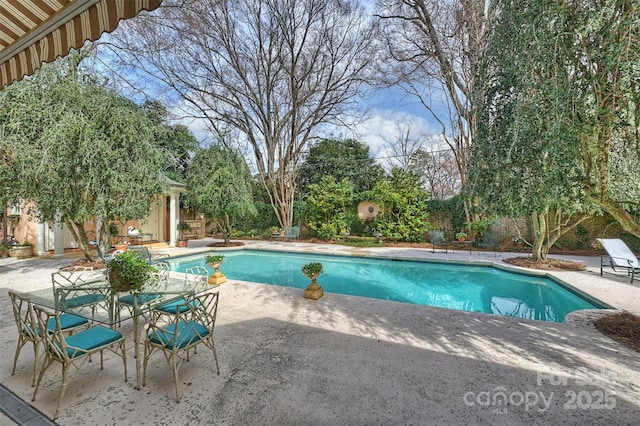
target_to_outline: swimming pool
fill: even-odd
[[[325,292],[330,292],[468,311],[562,323],[567,313],[581,309],[596,309],[604,307],[581,297],[548,278],[514,273],[487,266],[459,264],[448,264],[414,261],[366,258],[250,250],[216,252],[226,255],[221,270],[228,278],[245,281],[305,289],[310,281],[299,271],[302,265],[311,262],[322,262],[324,271],[318,280]],[[182,272],[193,266],[204,266],[212,272],[204,263],[204,253],[171,259],[171,271]]]

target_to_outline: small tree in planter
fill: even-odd
[[[210,267],[214,269],[214,274],[209,276],[208,281],[211,284],[221,284],[227,281],[226,276],[222,273],[219,270],[221,264],[224,259],[224,255],[205,255],[205,261]]]
[[[318,277],[322,274],[323,268],[322,264],[319,262],[312,262],[302,266],[301,271],[307,278],[311,279],[311,283],[304,292],[304,297],[311,299],[316,300],[320,299],[323,295],[323,290],[321,286],[316,281]]]
[[[177,229],[179,234],[177,244],[178,247],[187,247],[188,242],[186,238],[184,238],[184,232],[188,232],[192,229],[191,228],[189,224],[185,222],[179,222],[177,225]]]

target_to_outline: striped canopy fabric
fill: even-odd
[[[88,40],[95,41],[105,32],[111,32],[116,28],[120,20],[130,18],[136,15],[142,10],[152,10],[158,7],[162,0],[0,0],[0,88],[31,74],[45,62],[50,62],[58,57],[68,54],[71,49],[80,47]]]

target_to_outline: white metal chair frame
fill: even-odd
[[[147,368],[150,357],[157,351],[161,351],[172,370],[175,384],[176,401],[180,401],[178,371],[183,361],[189,359],[189,351],[202,343],[213,352],[218,376],[220,373],[214,341],[214,328],[216,319],[219,296],[217,292],[207,292],[194,296],[185,298],[185,305],[179,305],[175,315],[168,316],[160,311],[151,311],[145,342],[143,377],[143,387],[147,382]],[[186,306],[186,310],[182,310],[182,306]]]
[[[622,239],[611,239],[597,238],[596,240],[601,244],[607,253],[607,256],[601,256],[600,269],[600,274],[602,277],[604,265],[611,267],[614,272],[617,272],[615,267],[627,269],[627,274],[631,279],[632,284],[634,280],[636,271],[640,273],[640,261]],[[605,264],[605,257],[609,258],[609,264]]]
[[[11,375],[15,375],[17,365],[17,361],[22,348],[29,342],[33,343],[34,353],[34,357],[32,377],[32,386],[35,386],[40,354],[41,332],[34,313],[33,306],[28,298],[22,296],[10,290],[9,295],[12,302],[14,317],[18,331],[18,341],[15,353],[12,371]],[[90,326],[89,321],[73,315],[62,314],[61,317],[73,317],[78,320],[66,327],[61,325],[62,331],[71,334],[75,331]],[[48,324],[49,329],[52,324]]]
[[[203,287],[207,282],[209,273],[206,268],[199,266],[195,267],[189,268],[185,270],[185,289],[192,293],[199,287]],[[153,309],[169,315],[175,314],[179,307],[183,312],[187,310],[185,298],[180,298],[180,299],[161,304]]]
[[[76,268],[71,270],[62,270],[52,273],[52,281],[55,305],[58,309],[66,311],[71,308],[82,309],[86,307],[91,309],[93,316],[97,308],[100,308],[111,311],[110,285],[103,271],[95,273],[92,269]]]
[[[45,359],[34,390],[32,401],[36,398],[37,392],[45,372],[53,362],[60,362],[62,366],[62,382],[53,420],[57,418],[63,398],[70,380],[75,377],[86,362],[91,360],[91,354],[100,353],[100,369],[104,370],[104,351],[108,350],[121,357],[123,361],[125,382],[128,381],[127,372],[125,338],[122,334],[109,328],[101,326],[95,326],[79,332],[67,338],[63,333],[60,323],[60,312],[51,312],[38,306],[33,307],[40,329],[45,329],[49,323],[55,324],[51,332],[41,334],[45,349]],[[68,372],[73,367],[73,372],[70,378]]]

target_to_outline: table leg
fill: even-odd
[[[135,389],[141,389],[140,380],[140,352],[139,348],[140,342],[139,317],[139,315],[134,315],[133,319],[134,327],[134,353],[136,365],[136,382]]]

